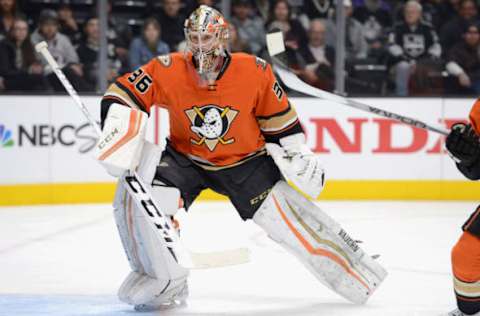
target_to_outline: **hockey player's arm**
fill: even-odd
[[[153,60],[134,71],[126,74],[120,77],[113,83],[109,87],[102,98],[101,105],[101,123],[103,127],[109,108],[112,104],[120,104],[130,108],[140,110],[149,113],[152,105],[158,94],[158,88],[154,85],[153,80],[155,68],[157,62],[154,58]]]
[[[470,180],[480,180],[480,138],[479,134],[480,122],[480,103],[478,100],[474,105],[470,114],[470,124],[458,123],[453,126],[451,131],[446,140],[446,147],[449,153],[455,161],[458,169]]]
[[[458,169],[470,180],[476,180],[480,179],[480,140],[475,134],[470,125],[458,123],[453,126],[451,131],[446,140],[446,146],[449,153],[456,163]]]
[[[288,100],[286,94],[277,82],[269,65],[264,69],[263,86],[259,103],[256,113],[260,128],[267,142],[266,148],[285,177],[291,181],[301,190],[305,193],[314,198],[318,197],[324,187],[325,179],[324,170],[318,156],[315,155],[308,147],[305,142],[305,135],[298,119],[297,113]]]
[[[147,115],[151,105],[154,101],[153,70],[153,65],[150,63],[136,70],[117,79],[117,81],[110,86],[102,99],[101,106],[101,116],[102,134],[96,148],[96,157],[111,175],[115,176],[119,176],[127,170],[134,170],[138,165],[144,141],[147,122]]]

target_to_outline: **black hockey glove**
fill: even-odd
[[[449,135],[447,136],[446,141],[446,147],[452,157],[456,162],[465,166],[471,166],[480,159],[480,140],[470,125],[466,125],[462,123],[458,123],[453,125]]]

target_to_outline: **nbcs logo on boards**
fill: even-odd
[[[6,148],[13,147],[14,143],[13,139],[12,138],[12,131],[8,129],[5,125],[1,124],[0,125],[0,148]]]
[[[17,148],[30,147],[51,147],[55,146],[70,147],[77,147],[80,153],[86,153],[90,151],[95,147],[97,138],[94,131],[88,122],[80,125],[66,124],[59,125],[43,124],[20,124],[13,129],[9,129],[4,125],[0,123],[0,148],[6,148],[16,146]],[[11,132],[15,129],[15,133]],[[13,138],[15,135],[15,141]]]

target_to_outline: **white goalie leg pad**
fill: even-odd
[[[138,258],[137,251],[137,242],[134,237],[133,232],[133,226],[134,202],[129,196],[124,184],[122,180],[120,180],[117,185],[113,206],[114,206],[114,216],[122,243],[132,270],[140,273],[144,273],[143,267]],[[156,168],[162,153],[162,148],[148,142],[145,142],[142,152],[140,163],[138,167],[138,173],[147,183],[151,183],[155,174]]]
[[[348,300],[358,304],[364,304],[388,274],[386,270],[363,251],[351,237],[337,223],[314,204],[292,188],[285,181],[279,181],[274,187],[265,201],[255,214],[253,220],[267,232],[270,237],[296,256],[315,276],[321,282]]]
[[[114,103],[109,108],[101,135],[96,147],[96,158],[106,169],[112,175],[118,177],[126,170],[134,170],[138,165],[140,160],[140,156],[144,142],[148,116],[142,111]]]
[[[179,299],[185,295],[186,281],[189,271],[177,263],[170,253],[164,239],[160,234],[160,230],[154,230],[142,210],[138,209],[127,192],[122,178],[118,185],[114,205],[116,222],[132,271],[125,280],[119,290],[118,295],[121,300],[132,305],[146,304],[151,305],[166,303],[174,299]],[[147,183],[151,183],[155,173],[156,167],[160,159],[161,149],[152,144],[146,143],[142,153],[142,160],[138,171]],[[161,209],[173,208],[168,213],[175,214],[174,205],[178,208],[180,194],[178,189],[166,187],[157,187],[154,194]]]

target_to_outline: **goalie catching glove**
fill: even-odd
[[[317,198],[323,189],[325,182],[325,174],[324,169],[320,162],[319,158],[311,151],[305,143],[305,135],[302,133],[298,133],[280,139],[280,145],[273,143],[266,143],[266,149],[284,176],[291,181],[303,192],[313,198]]]
[[[106,169],[112,176],[118,177],[123,174],[126,170],[134,170],[137,166],[140,160],[140,154],[143,147],[148,116],[142,111],[114,103],[110,107],[107,114],[101,136],[96,147],[96,158]]]

